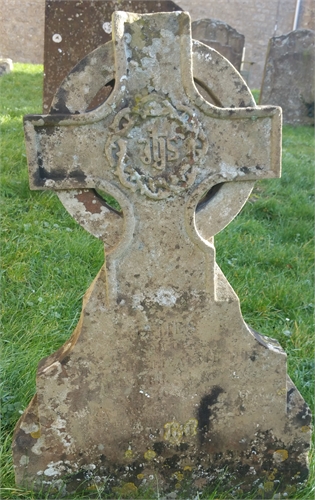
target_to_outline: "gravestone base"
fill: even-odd
[[[191,494],[209,487],[221,479],[225,489],[258,490],[266,499],[276,491],[293,492],[308,476],[307,458],[310,430],[310,411],[286,373],[286,357],[277,341],[260,335],[245,324],[240,313],[238,299],[221,272],[216,267],[217,300],[200,319],[198,300],[183,323],[174,323],[168,318],[162,318],[158,308],[150,313],[150,334],[140,328],[141,315],[135,313],[132,321],[123,311],[124,305],[117,306],[114,311],[106,310],[106,273],[104,267],[85,295],[80,321],[69,342],[40,363],[37,381],[38,392],[17,424],[13,447],[18,485],[39,490],[60,489],[64,494],[81,489],[93,490],[102,487],[104,492],[124,497],[136,495],[140,489],[157,488],[163,494],[174,492]],[[119,330],[112,328],[118,308],[122,319]],[[205,319],[211,327],[211,343],[206,338]],[[179,340],[176,336],[185,326],[189,331]],[[171,359],[165,362],[165,352],[174,349]],[[98,322],[90,322],[97,309],[100,315]],[[227,353],[231,360],[231,367],[226,366]],[[131,327],[140,332],[130,335]],[[163,375],[163,380],[159,386],[156,380]],[[217,320],[219,309],[222,316]]]

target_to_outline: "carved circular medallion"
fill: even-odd
[[[149,95],[132,108],[125,108],[118,113],[111,127],[112,132],[107,141],[105,149],[107,157],[123,185],[134,191],[138,189],[149,197],[156,199],[163,199],[174,193],[178,193],[189,188],[194,182],[196,175],[196,169],[201,162],[208,148],[208,142],[195,114],[189,108],[182,106],[176,108],[167,100],[157,95]]]

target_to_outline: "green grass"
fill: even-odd
[[[28,113],[41,112],[42,66],[15,64],[14,72],[1,78],[1,193],[2,305],[2,456],[2,498],[45,498],[45,495],[38,495],[15,488],[10,446],[14,425],[35,392],[35,375],[38,361],[54,351],[68,339],[79,318],[82,297],[104,260],[102,244],[78,226],[65,210],[54,193],[29,191],[28,178],[21,117]],[[289,374],[308,403],[313,407],[314,350],[313,299],[313,265],[314,261],[313,240],[313,154],[314,148],[313,129],[284,127],[282,180],[267,180],[258,183],[249,201],[241,213],[216,239],[218,263],[239,296],[245,320],[255,329],[264,334],[278,339],[288,354]],[[310,499],[314,494],[314,459],[312,459],[310,480],[307,486],[290,498]],[[205,498],[230,498],[216,492]],[[96,498],[103,498],[101,492],[96,493]]]

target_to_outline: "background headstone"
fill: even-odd
[[[245,41],[245,37],[236,30],[224,22],[216,19],[201,19],[192,23],[192,38],[200,41],[213,48],[230,61],[239,72],[241,68],[243,50]]]
[[[11,59],[7,58],[1,58],[0,56],[0,76],[4,74],[7,74],[11,72],[13,68],[13,63]]]
[[[81,59],[99,46],[112,39],[111,17],[114,11],[123,10],[139,13],[181,11],[177,4],[170,0],[81,0],[77,1],[69,0],[46,0],[45,23],[44,68],[44,85],[43,108],[44,112],[48,112],[54,95],[62,82],[69,72]],[[106,88],[96,99],[92,105],[95,105],[107,96]]]
[[[285,124],[300,125],[310,125],[314,124],[314,100],[315,90],[314,86],[315,62],[315,32],[311,30],[297,30],[285,35],[271,38],[268,49],[260,96],[260,104],[271,104],[281,106],[283,111],[283,120]]]

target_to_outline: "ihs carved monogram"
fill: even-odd
[[[202,162],[208,147],[208,142],[195,114],[188,107],[182,106],[176,108],[165,99],[159,96],[148,96],[131,108],[125,108],[118,113],[111,127],[112,133],[108,139],[105,148],[107,157],[123,185],[133,191],[137,190],[151,198],[162,199],[187,189],[193,184],[196,176],[196,167]]]

